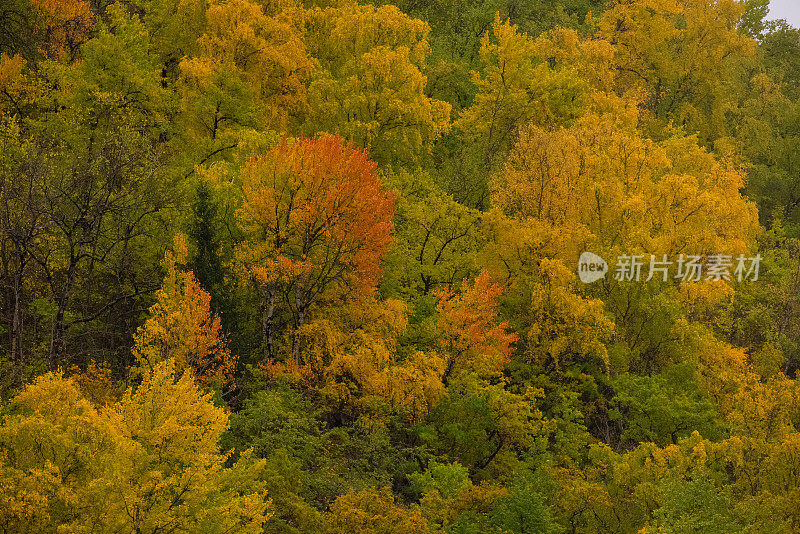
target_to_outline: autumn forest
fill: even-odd
[[[0,533],[540,534],[597,533],[800,533],[800,30],[768,16],[768,0],[374,0],[0,0]]]

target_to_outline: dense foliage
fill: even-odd
[[[341,0],[5,0],[0,11],[0,532],[83,532],[450,533],[788,533],[800,531],[800,29],[767,20],[767,0],[398,0],[398,4]],[[654,261],[696,255],[704,268],[731,257],[731,276],[652,276]],[[610,272],[596,283],[581,283],[575,266],[585,250],[608,260]],[[614,258],[644,257],[641,278],[614,275]],[[760,259],[759,274],[734,270],[744,257]]]

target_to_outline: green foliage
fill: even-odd
[[[730,507],[730,501],[724,495],[719,493],[713,483],[700,477],[689,481],[668,480],[661,484],[660,490],[664,503],[653,513],[656,519],[655,524],[661,529],[666,529],[672,532],[684,534],[695,533],[719,533],[742,532],[742,527],[731,514]]]
[[[412,490],[422,495],[435,490],[444,498],[447,500],[471,484],[468,477],[468,470],[458,462],[454,462],[450,464],[442,464],[432,461],[424,473],[416,473],[409,476]]]
[[[252,448],[255,454],[262,457],[268,457],[274,451],[283,449],[293,458],[311,462],[320,445],[321,436],[320,423],[315,417],[314,406],[292,390],[284,387],[276,390],[258,391],[246,401],[241,410],[231,416],[231,429],[222,442],[226,448]]]
[[[713,405],[700,391],[694,379],[694,368],[685,364],[680,364],[667,368],[662,374],[649,376],[638,376],[626,374],[615,377],[613,384],[617,392],[613,400],[616,407],[611,413],[611,419],[624,428],[619,439],[624,443],[653,442],[661,446],[677,443],[679,439],[687,437],[694,431],[699,431],[703,436],[717,440],[726,437],[725,430]]]
[[[512,484],[508,495],[496,500],[491,515],[491,523],[498,531],[518,534],[529,533],[554,534],[562,531],[560,526],[556,523],[542,493],[528,480],[519,480]]]

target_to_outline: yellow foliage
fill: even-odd
[[[19,55],[9,56],[5,53],[0,53],[0,118],[4,115],[12,116],[21,113],[21,107],[36,98],[36,86],[28,78],[25,72],[26,61]]]
[[[738,104],[731,93],[737,73],[755,53],[756,42],[737,29],[745,4],[734,0],[707,1],[703,0],[616,0],[594,21],[598,36],[612,44],[615,49],[614,61],[618,91],[642,89],[647,93],[646,108],[665,125],[671,119],[691,132],[700,131],[704,139],[721,137],[725,132],[725,113]]]
[[[522,218],[538,219],[564,233],[556,248],[562,252],[558,256],[571,263],[588,243],[569,239],[577,233],[588,234],[587,240],[603,250],[644,250],[652,254],[703,253],[743,254],[753,241],[758,225],[755,205],[742,196],[743,174],[699,147],[693,138],[675,138],[657,142],[644,137],[618,116],[588,114],[571,127],[548,130],[533,125],[523,131],[502,172],[496,175],[492,183],[494,203],[507,213]]]
[[[210,394],[203,394],[189,372],[177,380],[172,362],[162,362],[145,372],[140,386],[127,392],[120,401],[98,409],[83,397],[73,381],[51,373],[41,377],[12,401],[23,409],[20,415],[6,415],[0,428],[0,504],[0,523],[13,532],[53,531],[74,532],[154,532],[169,528],[198,533],[236,531],[257,533],[269,515],[264,493],[257,479],[264,463],[252,463],[247,453],[230,469],[222,468],[227,456],[219,454],[217,442],[227,425],[227,415],[211,401]]]
[[[461,488],[456,494],[448,498],[443,497],[438,489],[427,490],[419,501],[423,514],[428,521],[433,522],[436,526],[451,525],[461,513],[469,511],[480,513],[488,513],[497,499],[508,495],[508,490],[502,486],[491,485],[485,481],[479,485],[474,485],[468,478],[465,487]]]
[[[498,155],[504,155],[514,141],[519,130],[529,124],[546,125],[561,124],[579,115],[584,94],[588,91],[588,87],[572,68],[553,69],[536,54],[536,42],[524,34],[519,33],[516,26],[500,19],[498,14],[495,18],[491,31],[487,31],[481,42],[480,57],[486,65],[482,73],[472,72],[472,79],[478,91],[471,106],[463,111],[453,125],[466,139],[476,143],[480,150],[481,164],[489,171],[493,170],[495,159]]]
[[[678,294],[679,301],[683,306],[689,319],[698,321],[708,325],[720,321],[721,312],[732,303],[734,295],[734,289],[729,285],[721,281],[702,280],[695,282],[681,282]]]
[[[306,86],[312,67],[303,39],[303,11],[299,5],[287,3],[270,15],[257,3],[246,0],[211,0],[206,13],[208,23],[206,31],[198,40],[199,56],[183,58],[181,65],[185,83],[184,108],[193,118],[198,132],[215,138],[222,128],[229,127],[231,122],[246,122],[251,113],[255,114],[254,126],[285,131],[291,116],[302,111],[306,103]],[[251,94],[253,110],[234,109],[227,91],[236,91],[236,82],[242,83]],[[195,101],[199,98],[211,98],[207,108],[198,109]]]
[[[409,17],[392,5],[377,7],[349,2],[340,2],[336,7],[318,8],[308,12],[309,40],[319,64],[309,89],[311,111],[308,123],[302,128],[308,133],[323,131],[337,133],[367,149],[375,160],[384,163],[417,163],[430,149],[432,144],[449,126],[450,104],[426,97],[425,92],[426,78],[423,74],[429,46],[427,40],[429,29],[427,23]]]
[[[400,361],[396,356],[397,339],[405,330],[407,322],[405,304],[394,299],[381,302],[363,302],[346,308],[340,314],[312,322],[304,328],[304,344],[308,360],[324,378],[324,385],[320,390],[334,403],[344,403],[379,424],[383,416],[381,406],[394,410],[411,421],[420,421],[445,393],[442,378],[445,368],[444,360],[438,354],[417,351]]]
[[[609,363],[606,345],[610,340],[614,330],[614,322],[604,314],[602,300],[588,300],[573,292],[570,284],[574,278],[573,272],[565,267],[559,260],[542,259],[540,267],[543,281],[532,288],[532,323],[529,335],[530,357],[542,364],[551,360],[557,369],[563,364],[568,364],[572,359],[590,357],[597,358],[603,363],[605,370],[609,371]]]
[[[422,516],[418,507],[406,509],[394,504],[394,498],[389,488],[370,488],[357,492],[353,492],[340,496],[331,506],[331,512],[329,520],[331,534],[423,534],[429,532],[428,524]]]
[[[68,58],[72,59],[68,54],[72,53],[82,43],[89,39],[94,28],[94,16],[90,2],[86,0],[31,0],[31,6],[41,15],[43,27],[46,36],[41,42],[39,51],[57,60]]]

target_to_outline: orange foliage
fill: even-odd
[[[439,302],[437,308],[439,315],[438,325],[443,334],[442,339],[443,350],[450,356],[445,373],[445,379],[455,370],[473,370],[482,375],[499,372],[511,356],[512,344],[517,338],[516,334],[507,331],[508,322],[496,323],[496,314],[497,300],[502,291],[500,286],[492,282],[488,274],[484,270],[471,286],[467,280],[463,281],[461,295],[454,295],[449,288],[438,291]]]
[[[97,406],[103,406],[119,399],[122,392],[118,385],[112,380],[110,365],[106,362],[98,362],[91,360],[85,370],[80,370],[77,366],[73,366],[72,371],[72,379],[77,385],[85,397]]]
[[[245,200],[239,215],[244,229],[266,232],[267,238],[257,248],[271,256],[264,264],[253,266],[253,271],[262,281],[274,277],[305,278],[312,284],[306,289],[313,292],[329,281],[346,279],[348,271],[353,274],[361,289],[371,291],[377,282],[381,260],[389,244],[394,210],[394,195],[382,191],[376,174],[377,164],[369,160],[365,152],[343,144],[340,136],[326,136],[312,139],[305,139],[291,145],[285,140],[269,154],[251,158],[243,175]]]
[[[74,54],[80,44],[89,39],[94,26],[93,15],[90,4],[87,0],[31,0],[32,7],[41,14],[44,20],[43,24],[46,37],[41,46],[41,52],[54,59],[62,59],[69,53]]]
[[[19,55],[8,56],[4,53],[0,53],[0,114],[20,114],[22,106],[29,103],[36,98],[36,86],[30,79],[26,72],[26,61]]]
[[[151,368],[161,361],[173,358],[179,371],[190,367],[200,382],[207,383],[212,380],[230,382],[236,365],[236,359],[230,352],[226,344],[219,317],[212,313],[210,306],[210,294],[202,288],[192,272],[180,272],[171,253],[167,251],[166,258],[168,273],[157,295],[157,301],[149,310],[150,317],[135,335],[134,354],[139,365]],[[185,248],[177,256],[185,258]],[[186,246],[179,241],[179,249]]]
[[[262,286],[270,311],[277,295],[283,296],[293,314],[296,331],[304,324],[307,311],[320,297],[341,298],[354,289],[361,294],[371,294],[377,284],[381,261],[390,243],[395,195],[382,190],[376,172],[377,165],[369,159],[363,150],[344,145],[340,136],[323,136],[290,144],[286,139],[266,155],[251,158],[243,173],[244,202],[238,213],[239,223],[247,238],[238,250],[237,255],[249,275]]]

